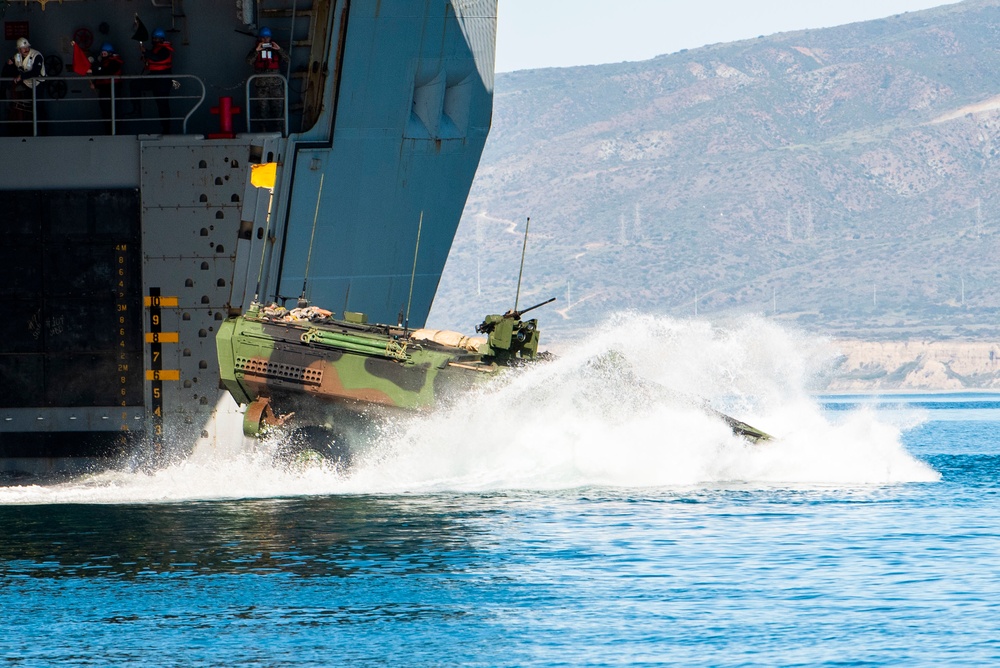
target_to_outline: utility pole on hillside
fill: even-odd
[[[645,238],[644,233],[640,207],[639,203],[637,201],[634,206],[634,239],[637,241],[641,241]]]
[[[477,267],[477,296],[481,297],[481,254],[483,242],[483,238],[482,227],[481,229],[483,214],[477,214],[476,219],[475,237],[476,241]]]

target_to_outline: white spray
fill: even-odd
[[[648,487],[818,485],[865,485],[938,480],[938,474],[909,454],[901,444],[900,429],[874,410],[865,409],[832,417],[808,394],[810,382],[831,359],[831,351],[821,342],[757,317],[730,326],[621,313],[597,330],[598,335],[581,343],[560,346],[554,361],[525,368],[441,411],[391,422],[356,456],[349,472],[324,463],[292,466],[277,463],[266,446],[252,446],[233,432],[232,447],[196,451],[190,458],[153,473],[110,472],[58,485],[0,488],[0,503],[109,503],[334,494],[431,493],[443,491],[548,490],[603,486],[621,488]],[[739,437],[703,405],[720,410],[775,436],[773,441],[754,445]]]

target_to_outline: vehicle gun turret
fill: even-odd
[[[554,297],[523,310],[509,310],[502,315],[488,315],[476,328],[476,332],[488,335],[487,345],[489,350],[483,352],[484,356],[492,357],[501,363],[508,363],[514,359],[534,359],[538,353],[539,336],[537,319],[525,321],[521,319],[523,314],[555,301]]]

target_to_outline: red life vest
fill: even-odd
[[[120,55],[116,53],[112,53],[106,58],[99,60],[100,70],[97,74],[109,74],[114,75],[116,79],[120,76],[123,66],[123,60]],[[111,86],[111,79],[104,79],[95,79],[94,84],[100,86]]]
[[[172,68],[173,49],[170,42],[164,41],[157,45],[154,45],[150,52],[157,55],[161,47],[166,50],[167,55],[164,59],[155,61],[147,59],[146,64],[148,71],[152,73],[169,72]]]
[[[257,51],[256,58],[254,62],[254,69],[258,72],[277,71],[280,65],[280,61],[277,54],[270,46],[270,42],[265,42],[268,46]]]

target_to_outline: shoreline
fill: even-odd
[[[960,396],[978,395],[995,396],[1000,401],[1000,389],[978,388],[968,388],[966,389],[883,389],[871,391],[860,390],[840,391],[821,390],[809,393],[813,396],[834,397],[869,396],[938,396],[942,397],[951,395]]]

